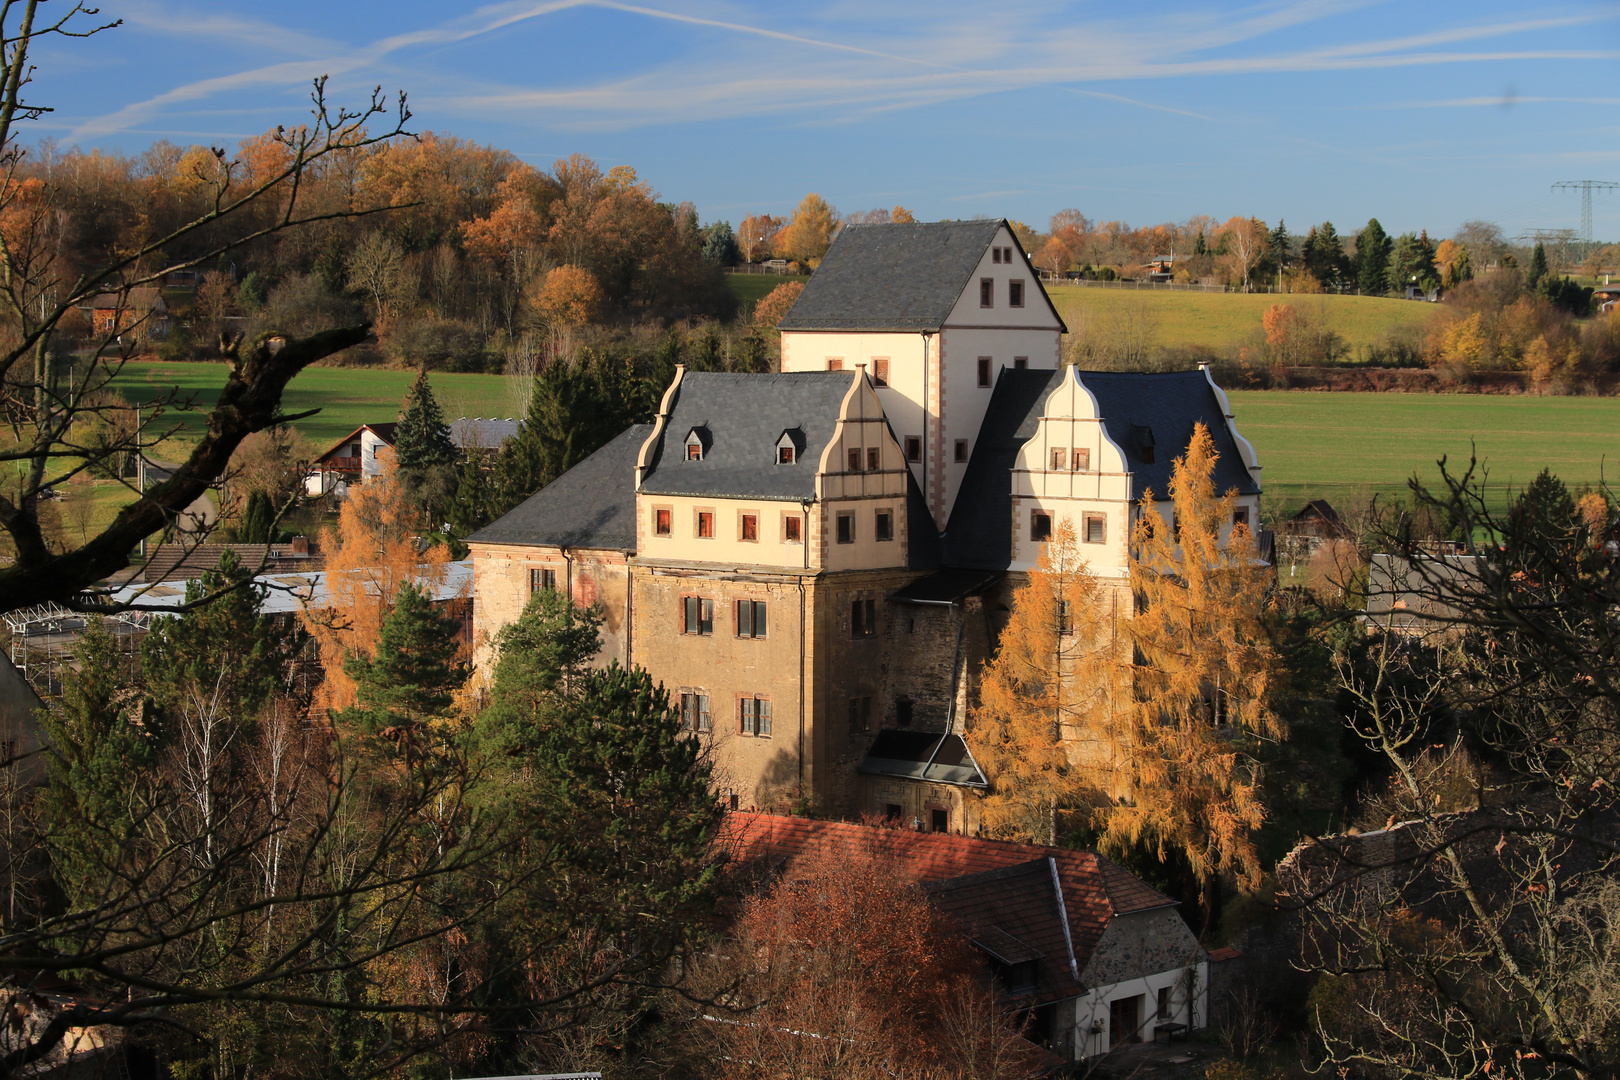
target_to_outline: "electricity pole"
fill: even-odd
[[[1569,190],[1579,190],[1582,196],[1581,239],[1587,245],[1594,243],[1592,216],[1592,192],[1596,190],[1605,191],[1620,188],[1620,182],[1592,180],[1560,181],[1552,185],[1552,191]]]

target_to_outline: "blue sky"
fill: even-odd
[[[376,84],[409,92],[415,130],[446,132],[506,148],[539,167],[578,150],[606,165],[631,164],[669,201],[693,200],[705,221],[760,211],[784,213],[812,189],[846,212],[903,203],[921,218],[1007,216],[1039,225],[1063,206],[1140,226],[1199,214],[1283,217],[1294,231],[1329,218],[1348,233],[1376,215],[1388,229],[1448,234],[1471,217],[1496,221],[1511,235],[1529,228],[1578,227],[1580,196],[1548,190],[1556,180],[1620,180],[1620,3],[1297,0],[1272,4],[924,1],[737,4],[708,0],[635,3],[517,0],[480,6],[400,0],[103,0],[103,15],[124,25],[88,40],[54,40],[37,48],[32,100],[55,108],[29,134],[79,146],[138,150],[159,137],[183,144],[228,142],[303,116],[311,77],[328,73],[333,97],[359,103]],[[1620,241],[1620,191],[1595,196],[1596,236]]]

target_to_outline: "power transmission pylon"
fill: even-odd
[[[1567,190],[1580,190],[1582,197],[1581,237],[1586,246],[1594,242],[1592,216],[1592,190],[1612,190],[1620,188],[1620,182],[1588,180],[1558,182],[1552,185],[1552,191]]]

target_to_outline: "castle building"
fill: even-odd
[[[1160,374],[1082,372],[1059,365],[1062,322],[1005,221],[846,227],[783,324],[780,374],[677,372],[651,425],[636,425],[469,540],[475,575],[475,633],[487,669],[490,641],[538,589],[561,589],[578,604],[602,604],[603,659],[642,666],[669,689],[688,726],[711,742],[720,796],[736,809],[812,806],[827,814],[896,816],[927,831],[971,833],[977,828],[975,793],[987,783],[962,738],[979,671],[1001,631],[1012,595],[1058,521],[1070,520],[1096,574],[1114,585],[1117,617],[1129,618],[1128,535],[1148,491],[1166,519],[1169,471],[1200,421],[1210,429],[1220,455],[1216,487],[1237,492],[1237,522],[1258,523],[1259,465],[1207,370]]]

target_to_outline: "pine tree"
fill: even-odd
[[[1376,296],[1385,295],[1389,290],[1387,274],[1392,247],[1392,243],[1377,219],[1373,217],[1357,237],[1356,252],[1357,285],[1361,295]]]
[[[383,621],[373,658],[350,653],[343,667],[355,684],[357,704],[336,714],[335,721],[356,731],[374,749],[386,741],[408,762],[424,755],[424,739],[433,723],[445,716],[468,672],[455,664],[461,626],[436,610],[427,591],[407,582],[398,589],[393,609]]]
[[[1163,857],[1172,850],[1184,857],[1212,901],[1209,885],[1217,875],[1231,873],[1251,887],[1258,882],[1261,869],[1252,834],[1265,820],[1251,741],[1285,739],[1288,728],[1270,704],[1278,661],[1270,639],[1266,567],[1259,561],[1249,529],[1233,523],[1234,493],[1216,494],[1213,478],[1218,455],[1208,430],[1199,423],[1184,455],[1176,459],[1169,487],[1175,525],[1167,529],[1149,491],[1143,498],[1131,555],[1131,582],[1138,606],[1127,626],[1135,657],[1115,698],[1116,707],[1092,725],[1091,734],[1110,751],[1097,757],[1112,771],[1097,781],[1109,794],[1125,796],[1098,811],[1102,848],[1123,853],[1148,843]]]
[[[996,657],[986,665],[967,740],[992,785],[981,803],[984,825],[992,836],[1028,842],[1056,843],[1058,814],[1088,804],[1091,793],[1072,757],[1077,754],[1084,761],[1095,749],[1085,733],[1096,715],[1108,707],[1106,688],[1115,656],[1103,589],[1082,558],[1072,524],[1065,518],[1057,524],[1026,584],[1017,591]]]
[[[487,748],[499,757],[531,754],[538,744],[539,732],[556,712],[580,695],[587,666],[600,650],[602,614],[598,607],[581,609],[557,590],[539,590],[530,597],[520,618],[500,630],[496,640],[497,655],[491,703],[479,719],[480,737]]]
[[[441,410],[432,392],[425,369],[420,371],[407,396],[403,411],[395,430],[395,459],[400,470],[404,472],[427,470],[437,466],[452,466],[457,458],[457,452]]]

